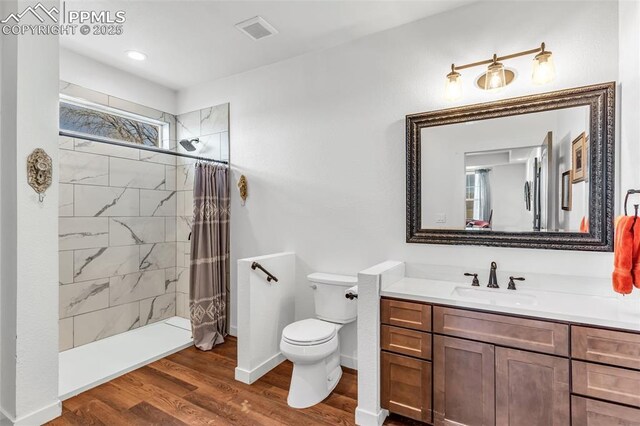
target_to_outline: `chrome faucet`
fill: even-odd
[[[494,262],[491,262],[491,266],[489,280],[487,287],[490,288],[499,288],[499,286],[497,282],[496,269],[497,271],[497,264],[494,260]]]

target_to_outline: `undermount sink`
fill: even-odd
[[[517,290],[505,290],[463,287],[458,286],[454,288],[451,295],[454,296],[471,300],[478,302],[496,305],[510,306],[537,305],[537,299],[536,295],[517,293]]]

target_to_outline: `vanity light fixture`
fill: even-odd
[[[545,84],[552,81],[555,76],[555,68],[551,52],[545,50],[545,42],[538,48],[498,57],[495,53],[491,59],[476,62],[458,66],[451,64],[451,72],[446,76],[445,95],[446,99],[452,101],[459,99],[461,96],[461,75],[458,71],[465,69],[484,65],[488,65],[487,71],[478,78],[476,83],[479,88],[490,91],[497,90],[506,86],[514,81],[516,75],[514,71],[505,67],[502,62],[503,61],[527,55],[536,54],[533,66],[532,79],[535,84]]]
[[[447,100],[454,101],[461,98],[462,94],[460,76],[461,78],[461,74],[455,71],[453,63],[451,66],[451,71],[446,77],[445,92],[445,96]]]
[[[536,55],[534,59],[532,77],[534,84],[545,84],[551,82],[555,77],[555,67],[553,57],[551,52],[545,50],[545,43],[542,43],[541,48],[541,52]]]

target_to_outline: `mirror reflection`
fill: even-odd
[[[432,127],[421,128],[421,166],[422,228],[459,229],[481,232],[501,231],[508,232],[588,232],[589,196],[589,134],[589,106],[568,108]]]

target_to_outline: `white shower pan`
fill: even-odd
[[[190,323],[187,319],[179,317],[173,317],[168,319],[65,351],[59,354],[59,398],[63,401],[82,392],[97,386],[121,375],[188,347],[193,344]]]

